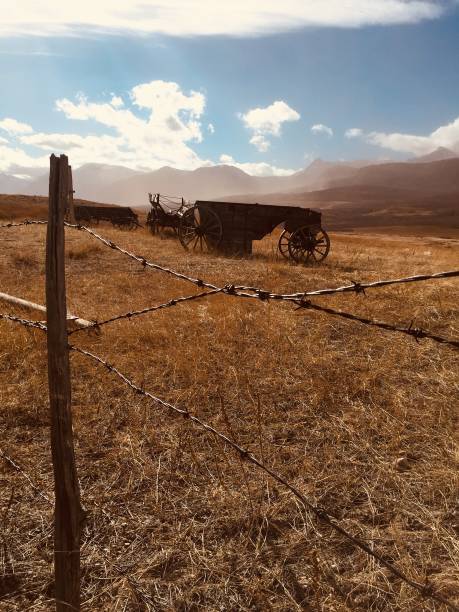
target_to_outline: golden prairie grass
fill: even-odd
[[[453,439],[457,426],[457,353],[449,348],[312,312],[296,311],[289,305],[215,296],[105,327],[100,336],[76,334],[71,341],[102,356],[151,392],[204,418],[248,448],[297,486],[303,493],[416,580],[428,582],[450,599],[458,598],[457,458]],[[83,610],[276,610],[381,610],[439,610],[350,544],[308,515],[285,490],[246,464],[213,438],[132,392],[104,370],[78,355],[72,355],[74,429],[83,503],[88,512],[82,540]],[[211,282],[255,285],[284,292],[458,268],[457,241],[333,234],[331,256],[319,267],[289,265],[275,255],[275,237],[263,240],[250,260],[186,254],[175,240],[152,237],[145,230],[129,233],[101,225],[99,232],[141,256]],[[44,334],[0,323],[0,447],[29,473],[35,484],[52,497]],[[0,459],[0,610],[52,610],[52,508],[11,465]],[[113,251],[97,246],[85,234],[67,231],[67,289],[69,310],[83,318],[100,319],[199,291],[196,287],[140,266]],[[366,294],[322,297],[318,302],[398,324],[415,324],[440,334],[457,337],[458,293],[456,279],[369,290]],[[44,227],[2,230],[0,277],[4,292],[44,303]],[[32,257],[36,265],[20,265],[18,257]],[[4,304],[1,312],[15,312]]]

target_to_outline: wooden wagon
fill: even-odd
[[[147,216],[146,224],[152,234],[158,234],[166,228],[171,228],[177,235],[180,224],[181,218],[184,213],[191,205],[182,198],[173,196],[167,196],[157,193],[153,195],[149,192],[149,200],[151,208]]]
[[[322,261],[328,254],[330,247],[330,239],[321,226],[321,213],[307,208],[261,204],[254,204],[208,201],[197,201],[193,207],[185,211],[181,217],[178,231],[180,241],[185,249],[201,251],[216,251],[232,255],[251,255],[253,240],[259,240],[271,232],[282,223],[283,229],[278,244],[278,249],[283,256],[299,263]]]
[[[96,206],[76,205],[74,208],[75,214],[75,218],[78,223],[89,224],[97,224],[101,221],[109,221],[116,227],[131,230],[136,229],[139,225],[138,216],[130,207],[112,206]]]

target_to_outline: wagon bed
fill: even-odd
[[[75,210],[76,221],[84,223],[93,223],[97,225],[100,221],[109,221],[115,226],[120,228],[135,229],[139,226],[138,216],[130,207],[112,206],[76,205]]]
[[[181,219],[179,230],[179,237],[183,246],[188,249],[197,250],[212,250],[232,255],[248,255],[252,253],[252,241],[261,239],[272,232],[278,225],[283,224],[284,229],[279,240],[279,250],[283,256],[303,263],[308,260],[320,261],[326,257],[329,251],[330,243],[328,236],[321,226],[321,213],[312,209],[292,206],[268,204],[254,204],[197,200],[195,205],[184,213]]]

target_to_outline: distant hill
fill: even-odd
[[[440,147],[435,150],[427,155],[421,156],[408,160],[411,163],[427,163],[435,161],[440,161],[459,157],[459,155],[451,150],[444,147]]]
[[[335,182],[331,187],[346,187],[359,185],[388,187],[402,189],[415,190],[426,193],[445,193],[459,190],[459,157],[440,161],[421,163],[391,163],[365,167],[358,170],[351,176]]]
[[[286,205],[306,207],[321,211],[323,215],[323,224],[326,229],[352,231],[361,228],[378,230],[384,228],[389,232],[398,233],[402,227],[406,231],[429,233],[435,235],[459,237],[459,190],[448,193],[434,194],[417,190],[400,189],[395,187],[368,185],[356,185],[302,193],[297,192],[256,195],[248,194],[225,198],[225,200],[253,203]]]

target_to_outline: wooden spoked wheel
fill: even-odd
[[[279,239],[278,244],[278,249],[282,256],[287,259],[289,258],[289,244],[291,233],[286,230],[283,230]]]
[[[292,233],[289,239],[288,246],[288,251],[291,258],[297,263],[316,262],[320,262],[326,258],[330,249],[330,241],[326,232],[320,228],[317,232],[309,227],[305,226],[299,228]]]
[[[148,214],[147,219],[147,225],[152,235],[159,233],[159,227],[157,218],[156,214],[152,211],[151,210]]]
[[[180,225],[178,231],[180,241],[183,247],[187,250],[206,252],[213,251],[218,248],[223,236],[222,224],[220,218],[212,209],[208,208],[194,206],[194,207],[186,211],[181,218]]]

